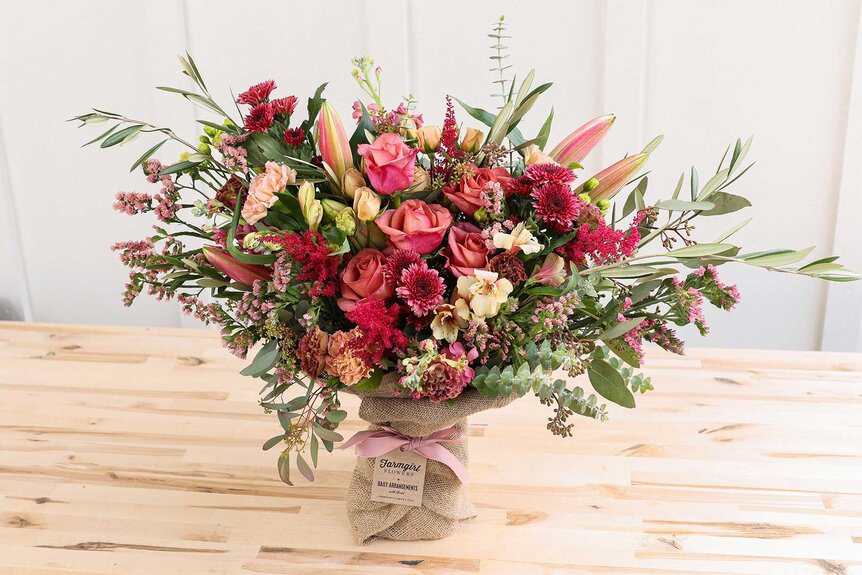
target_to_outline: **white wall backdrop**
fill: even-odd
[[[862,208],[862,42],[859,0],[739,0],[715,2],[709,0],[399,1],[240,2],[225,0],[151,0],[147,2],[37,0],[6,6],[0,33],[0,318],[99,324],[188,325],[175,307],[141,297],[130,310],[122,308],[120,294],[126,274],[107,247],[116,240],[143,238],[150,230],[145,217],[129,218],[112,211],[113,194],[119,190],[150,191],[139,173],[128,174],[128,165],[149,145],[145,140],[105,151],[79,146],[98,132],[76,129],[63,121],[94,106],[168,125],[192,135],[201,112],[179,98],[152,89],[158,84],[185,87],[174,54],[190,50],[215,94],[227,102],[231,92],[272,76],[283,94],[294,93],[303,101],[321,81],[331,81],[326,93],[345,117],[358,91],[350,76],[350,56],[370,53],[384,69],[384,96],[390,103],[406,92],[415,93],[428,122],[441,124],[446,93],[491,108],[487,31],[498,14],[505,14],[511,26],[510,61],[521,75],[536,66],[538,80],[555,82],[526,125],[526,134],[536,130],[552,104],[556,110],[552,142],[595,115],[612,112],[620,117],[604,145],[589,159],[587,173],[640,148],[659,132],[666,140],[651,159],[650,196],[669,195],[680,173],[694,163],[705,173],[713,171],[726,145],[738,136],[756,135],[750,157],[758,162],[739,185],[755,206],[717,221],[700,222],[698,231],[707,242],[735,222],[752,215],[756,219],[736,237],[749,250],[817,245],[816,256],[838,251],[851,266],[862,270],[857,218]],[[692,336],[689,344],[734,347],[861,350],[862,292],[855,284],[826,285],[807,278],[779,277],[756,270],[725,268],[724,277],[740,284],[744,301],[733,314],[712,313],[713,335],[706,341]],[[167,160],[179,151],[165,149],[159,155]]]

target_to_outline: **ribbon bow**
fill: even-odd
[[[453,426],[449,428],[437,431],[424,437],[413,437],[405,435],[390,427],[386,427],[376,430],[368,430],[358,432],[338,448],[345,449],[355,445],[355,453],[362,457],[377,457],[396,449],[418,453],[426,458],[440,462],[450,468],[462,483],[466,484],[469,480],[469,473],[460,461],[447,449],[440,443],[459,442],[464,440],[458,428]],[[457,433],[458,437],[450,437]]]

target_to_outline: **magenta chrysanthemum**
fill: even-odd
[[[443,281],[436,270],[430,269],[422,262],[413,264],[402,271],[399,286],[396,290],[397,295],[406,301],[412,312],[417,316],[425,316],[439,304],[443,301],[445,286]]]
[[[538,187],[548,184],[560,185],[567,186],[575,180],[576,176],[573,170],[557,164],[545,163],[547,164],[534,164],[527,166],[522,177],[517,180],[516,191],[523,194],[529,194]]]
[[[567,185],[550,183],[536,188],[532,193],[537,217],[545,222],[553,231],[562,233],[571,231],[574,223],[578,216],[582,202],[571,190]]]
[[[399,285],[401,280],[402,272],[414,264],[422,262],[421,256],[416,252],[412,250],[395,250],[389,257],[383,269],[383,273],[386,280],[390,285],[395,286]]]
[[[268,80],[250,87],[248,90],[240,94],[237,98],[237,103],[255,106],[267,100],[272,92],[276,87],[276,83],[272,80]]]

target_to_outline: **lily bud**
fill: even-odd
[[[601,171],[575,191],[579,193],[586,191],[594,204],[602,200],[609,200],[625,186],[640,170],[647,161],[649,154],[639,153],[628,157]],[[586,189],[592,180],[599,180],[597,185]]]
[[[435,152],[438,146],[443,132],[439,126],[424,126],[416,130],[416,138],[418,142],[418,147],[423,153],[430,154]]]
[[[484,139],[484,133],[477,129],[473,128],[467,128],[466,133],[459,146],[463,151],[473,153],[478,152]]]
[[[411,183],[411,192],[419,192],[428,190],[430,188],[431,182],[430,176],[427,171],[419,166],[414,166],[414,172],[413,179]]]
[[[578,128],[557,145],[550,153],[551,158],[563,166],[568,166],[573,163],[580,163],[601,141],[616,119],[614,115],[610,114],[595,118]]]
[[[344,195],[350,198],[354,198],[356,190],[365,186],[367,186],[365,180],[360,172],[352,166],[343,173],[341,184]]]
[[[269,281],[272,276],[271,270],[267,267],[240,262],[232,257],[230,254],[220,248],[211,246],[207,246],[202,249],[203,254],[209,263],[217,270],[235,281],[249,285],[252,285],[256,280]]]
[[[328,101],[324,101],[318,116],[318,142],[322,159],[332,170],[337,178],[341,178],[347,169],[353,165],[352,155],[348,138],[341,120],[335,109]]]
[[[307,205],[313,202],[315,198],[315,189],[313,183],[303,180],[298,191],[298,200],[301,210],[305,211]]]
[[[303,211],[303,215],[307,222],[310,230],[316,231],[323,217],[323,208],[320,201],[315,199],[314,201],[307,205]]]
[[[368,222],[376,219],[381,207],[381,202],[380,197],[375,194],[370,188],[362,187],[356,190],[353,203],[353,209],[359,220]]]

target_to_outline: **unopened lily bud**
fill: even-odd
[[[309,226],[309,229],[316,231],[323,217],[323,208],[320,201],[315,199],[314,201],[307,205],[307,209],[303,210],[303,214]]]
[[[350,198],[354,198],[355,191],[359,188],[364,187],[366,184],[365,180],[362,175],[357,169],[350,167],[343,174],[341,183],[344,195]]]
[[[315,198],[315,189],[313,183],[303,180],[298,191],[298,200],[301,210],[305,213],[306,206],[313,202]]]
[[[579,164],[601,141],[615,121],[615,115],[604,115],[591,120],[573,132],[562,141],[551,151],[550,156],[561,165],[568,166],[573,163]]]
[[[466,132],[459,146],[464,151],[472,153],[478,152],[481,147],[484,137],[484,133],[477,129],[473,128],[467,128]]]
[[[442,133],[441,127],[436,126],[423,126],[416,131],[416,138],[418,142],[418,148],[424,153],[429,154],[434,153],[439,145]]]
[[[413,180],[410,188],[412,192],[419,192],[428,190],[430,188],[431,182],[430,176],[426,170],[418,166],[414,166],[414,171]]]
[[[353,209],[358,219],[367,222],[376,219],[381,207],[381,202],[380,197],[375,194],[369,187],[362,187],[356,190],[353,203]]]
[[[356,229],[356,220],[355,215],[352,209],[347,207],[335,216],[335,221],[336,227],[348,236],[354,236]]]

